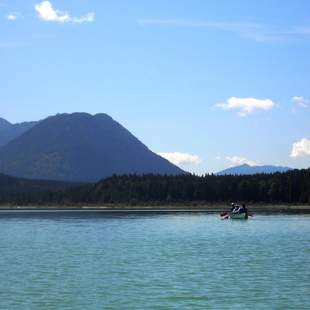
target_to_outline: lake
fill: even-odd
[[[0,213],[0,309],[180,309],[310,309],[310,215],[256,215],[248,221],[233,220],[221,221],[218,216],[204,213],[151,214],[117,214],[60,212],[44,213],[10,213]]]

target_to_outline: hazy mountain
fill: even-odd
[[[10,175],[27,178],[69,181],[97,181],[102,178],[116,174],[150,173],[161,174],[182,174],[182,170],[151,151],[127,130],[109,116],[105,114],[90,115],[86,113],[75,113],[73,114],[59,114],[41,121],[18,137],[2,147],[0,151],[0,172]]]
[[[266,173],[270,174],[271,173],[282,172],[286,172],[292,169],[288,167],[276,166],[269,165],[257,166],[252,166],[245,164],[242,165],[238,166],[229,168],[224,170],[217,173],[217,175],[251,175],[261,173]]]
[[[12,124],[6,120],[2,118],[0,118],[0,130],[3,131],[1,130],[6,130],[12,126]]]
[[[37,122],[26,122],[14,124],[12,124],[6,120],[2,118],[0,118],[0,147],[4,145],[13,140],[34,126]]]

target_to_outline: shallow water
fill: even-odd
[[[90,214],[62,213],[55,212],[46,214],[0,214],[0,309],[251,309],[310,309],[310,216],[278,215],[258,215],[247,221],[230,220],[222,221],[215,215],[202,214],[132,214],[112,215],[96,213]]]

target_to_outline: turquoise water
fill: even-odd
[[[216,215],[198,214],[180,214],[118,215],[62,213],[17,215],[0,213],[0,309],[182,309],[310,309],[310,216],[297,215],[266,216],[258,215],[247,221],[221,221]]]

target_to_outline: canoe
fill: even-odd
[[[230,214],[230,218],[233,219],[246,219],[248,218],[246,213],[233,213],[231,212]]]

